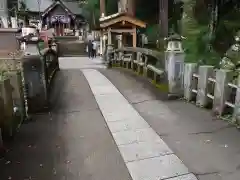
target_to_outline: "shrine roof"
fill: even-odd
[[[105,17],[103,17],[99,19],[100,23],[100,27],[103,28],[109,27],[120,22],[126,21],[127,22],[138,27],[145,28],[146,28],[146,23],[136,18],[131,16],[128,14],[124,12],[118,12],[120,13],[116,13]]]
[[[76,1],[59,0],[55,1],[51,0],[41,0],[40,6],[38,5],[38,1],[36,0],[24,0],[25,3],[27,7],[30,12],[39,12],[39,6],[40,8],[40,12],[44,13],[50,9],[54,8],[57,4],[58,1],[66,7],[72,14],[77,15],[82,15],[82,8],[80,8],[78,2]],[[19,0],[19,4],[20,2],[20,0]]]

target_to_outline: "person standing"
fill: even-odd
[[[96,41],[93,41],[93,49],[92,47],[93,54],[93,58],[96,58],[97,46],[97,45]]]
[[[93,49],[93,45],[91,40],[89,40],[88,43],[88,57],[90,58],[94,57],[92,55]]]

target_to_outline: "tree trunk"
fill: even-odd
[[[106,16],[106,1],[104,0],[100,0],[100,17],[102,17],[102,15]]]
[[[161,34],[163,37],[167,37],[168,35],[168,0],[159,0],[159,25],[161,33]]]
[[[129,15],[134,16],[135,16],[136,2],[136,0],[119,0],[119,3],[118,3],[122,11],[127,12]]]
[[[127,12],[130,14],[128,15],[135,16],[136,5],[136,1],[134,0],[128,0],[127,5],[127,9],[128,7]]]

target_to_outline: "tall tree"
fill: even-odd
[[[26,25],[29,25],[29,20],[28,9],[26,3],[22,0],[19,2],[19,6],[18,17],[24,19]]]

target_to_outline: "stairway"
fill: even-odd
[[[58,42],[58,52],[60,57],[66,57],[81,56],[85,56],[87,55],[86,48],[86,44],[82,41],[78,40],[78,38],[73,36],[74,37],[69,36],[71,37],[60,37],[56,38]]]

